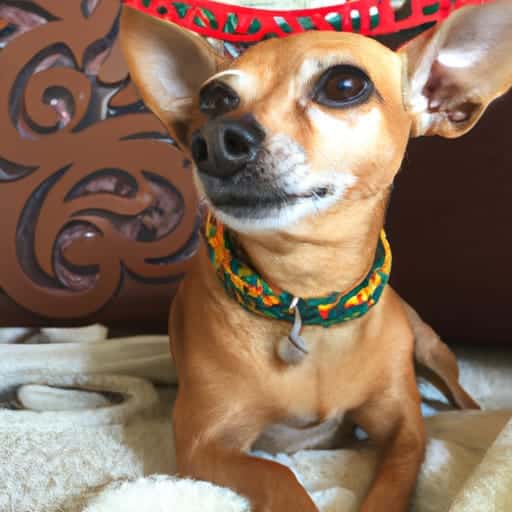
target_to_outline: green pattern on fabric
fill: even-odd
[[[248,33],[252,35],[253,34],[257,33],[261,28],[261,22],[256,18],[254,18],[251,23],[248,29]]]
[[[293,31],[289,24],[287,22],[283,17],[275,17],[274,19],[276,23],[284,33],[292,33]]]
[[[194,24],[202,28],[206,28],[206,25],[200,17],[196,16],[194,18]]]
[[[312,30],[316,28],[313,22],[312,21],[311,17],[307,16],[302,16],[297,18],[297,20],[302,27],[306,30]]]
[[[184,18],[190,8],[187,3],[177,2],[173,2],[172,4],[176,10],[177,13],[180,18]]]
[[[207,18],[211,28],[216,29],[218,28],[218,23],[213,12],[208,9],[204,8],[201,8],[201,11],[206,18]]]
[[[238,25],[238,18],[236,14],[230,13],[227,18],[226,22],[223,29],[223,32],[231,34],[235,33],[236,29]]]
[[[332,12],[334,13],[329,13],[325,18],[326,20],[335,30],[340,31],[342,30],[342,16],[338,13]]]
[[[439,3],[435,3],[424,7],[423,8],[422,10],[424,15],[432,15],[436,13],[439,9],[440,7]]]
[[[374,15],[373,12],[370,16],[370,25],[371,29],[374,29],[379,25],[380,19],[378,10]]]
[[[228,230],[209,213],[206,223],[205,232],[210,259],[228,295],[234,299],[246,310],[264,316],[293,323],[294,315],[290,308],[294,296],[285,291],[275,293],[269,284],[235,255],[235,246]],[[361,284],[346,294],[334,292],[326,296],[313,298],[299,298],[297,306],[301,315],[303,324],[327,327],[363,316],[378,302],[388,282],[391,269],[391,252],[384,232],[381,232],[373,265],[369,273]]]
[[[355,32],[359,32],[361,28],[361,19],[360,15],[358,11],[352,11],[351,15],[352,23],[352,27],[354,31]]]

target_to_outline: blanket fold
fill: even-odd
[[[176,379],[165,335],[110,339],[105,328],[99,327],[86,330],[47,330],[36,333],[20,329],[0,333],[0,512],[160,512],[248,512],[249,506],[245,499],[226,489],[176,477],[171,418]],[[426,419],[429,440],[426,459],[421,471],[412,507],[412,512],[507,512],[512,509],[512,400],[510,393],[512,358],[503,354],[496,356],[500,364],[494,364],[487,356],[469,351],[458,356],[462,359],[462,381],[472,394],[485,405],[500,408],[481,412],[437,412],[432,409]],[[311,495],[321,512],[356,512],[370,484],[376,461],[376,454],[370,449],[328,451],[303,451],[290,456],[282,454],[275,457],[277,461],[290,467]],[[431,403],[440,398],[424,391]]]

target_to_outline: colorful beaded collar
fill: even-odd
[[[389,244],[383,230],[377,247],[374,263],[366,278],[356,288],[345,294],[334,292],[323,297],[305,298],[298,298],[285,291],[276,291],[245,263],[237,258],[234,244],[229,232],[210,212],[205,223],[205,233],[210,259],[228,295],[234,299],[246,310],[263,316],[293,323],[297,321],[297,315],[300,314],[301,324],[327,327],[363,316],[377,303],[389,279],[392,258]]]

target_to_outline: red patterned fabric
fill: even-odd
[[[279,10],[259,9],[226,4],[205,0],[186,0],[182,1],[162,0],[123,0],[124,4],[161,19],[178,24],[201,35],[232,42],[254,42],[270,37],[281,37],[308,30],[334,30],[354,32],[372,36],[392,33],[434,22],[439,22],[448,16],[452,11],[465,5],[476,5],[485,3],[491,0],[410,0],[410,12],[397,13],[392,8],[389,0],[354,0],[327,7],[298,10]]]

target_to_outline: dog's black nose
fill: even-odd
[[[200,130],[194,134],[192,139],[191,152],[199,171],[212,176],[223,178],[232,176],[241,170],[249,163],[256,159],[258,151],[265,137],[265,132],[253,116],[245,116],[238,120],[211,120]]]

